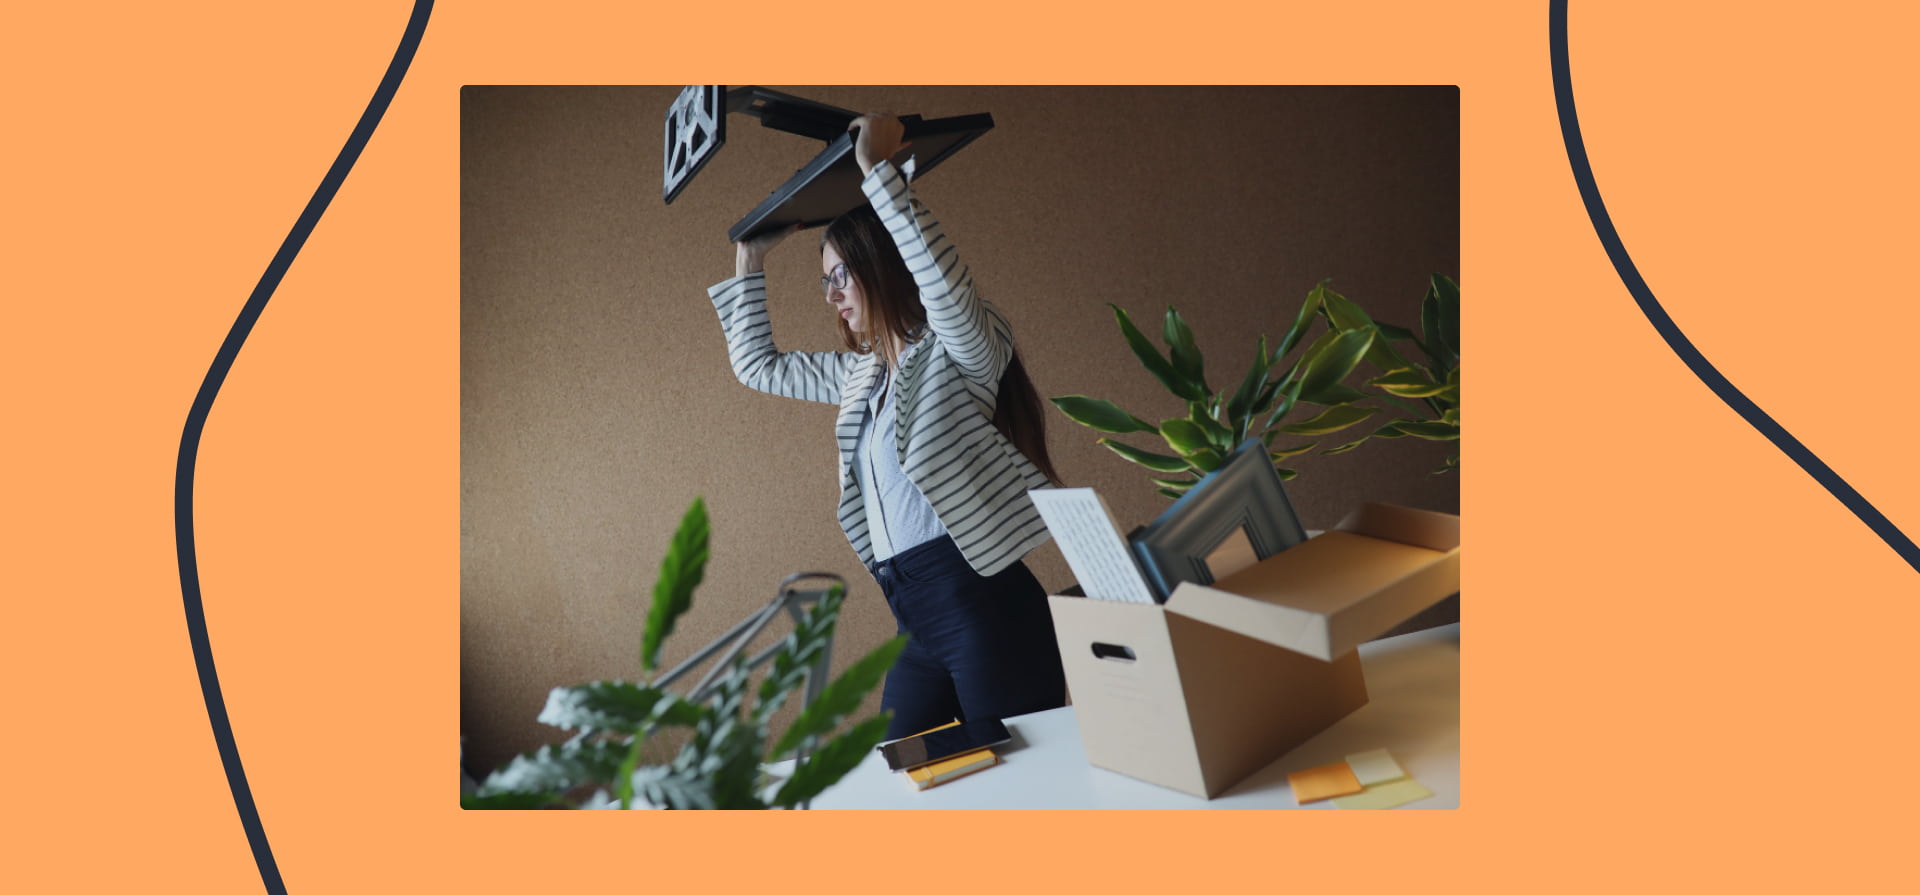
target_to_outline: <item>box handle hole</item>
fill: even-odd
[[[1130,648],[1123,646],[1096,642],[1092,644],[1092,654],[1099,659],[1111,659],[1129,662],[1135,661],[1136,657],[1134,653]]]

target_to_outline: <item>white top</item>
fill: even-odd
[[[869,397],[867,422],[861,433],[854,470],[865,505],[874,561],[884,560],[915,546],[944,537],[948,534],[932,507],[901,468],[899,455],[893,448],[897,441],[897,406],[892,383],[882,367],[879,375],[884,379]],[[900,357],[903,362],[918,346],[910,343]]]

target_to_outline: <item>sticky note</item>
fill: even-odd
[[[1349,766],[1344,761],[1288,774],[1288,780],[1298,804],[1303,804],[1328,798],[1361,792],[1364,787],[1357,779]]]
[[[1378,749],[1346,756],[1346,762],[1362,785],[1367,786],[1399,779],[1405,777],[1405,773],[1385,749]]]
[[[1367,786],[1362,793],[1334,797],[1332,801],[1335,807],[1344,810],[1389,809],[1431,796],[1432,792],[1411,778],[1403,778],[1398,780]]]

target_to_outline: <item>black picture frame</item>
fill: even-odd
[[[1157,601],[1164,604],[1181,581],[1212,585],[1214,578],[1206,559],[1237,531],[1244,531],[1257,559],[1264,559],[1307,539],[1262,439],[1253,438],[1240,445],[1219,469],[1205,477],[1164,512],[1129,537],[1131,547]]]
[[[664,152],[662,198],[669,205],[726,143],[727,98],[724,85],[691,85],[685,87],[668,110],[663,123]]]
[[[797,224],[804,228],[821,226],[867,201],[859,186],[863,178],[854,156],[852,134],[843,133],[833,139],[822,152],[779,187],[728,231],[728,239],[734,242]],[[905,139],[913,143],[910,151],[915,158],[915,179],[924,175],[995,126],[991,114],[983,113],[935,119],[922,119],[917,116],[901,116]]]

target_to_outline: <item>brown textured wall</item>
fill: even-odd
[[[714,527],[709,575],[665,654],[673,662],[766,601],[782,576],[801,569],[838,572],[851,584],[835,655],[840,668],[894,632],[885,604],[837,527],[833,407],[763,396],[735,383],[705,287],[732,274],[726,229],[816,152],[820,144],[733,117],[729,143],[670,207],[660,202],[660,121],[679,87],[467,87],[462,94],[462,489],[461,722],[469,768],[479,773],[558,734],[533,721],[550,687],[604,677],[635,677],[643,613],[664,544],[693,496],[706,497]],[[921,181],[919,193],[972,267],[980,292],[1007,312],[1042,396],[1080,393],[1109,399],[1150,420],[1181,410],[1125,349],[1105,303],[1122,305],[1150,332],[1171,303],[1193,324],[1215,388],[1238,381],[1259,334],[1281,334],[1308,290],[1322,277],[1383,320],[1414,326],[1429,273],[1458,274],[1458,92],[1453,88],[928,88],[776,87],[839,107],[941,116],[990,111],[997,127]],[[1334,457],[1302,457],[1289,491],[1307,527],[1328,527],[1356,502],[1368,498],[1457,513],[1458,475],[1429,476],[1447,448],[1402,438]],[[769,260],[770,316],[781,347],[825,351],[839,348],[819,287],[814,233],[795,237]],[[1143,475],[1049,407],[1053,456],[1069,484],[1097,487],[1125,527],[1146,521],[1165,506]],[[1072,583],[1056,548],[1048,544],[1027,560],[1049,588]]]

